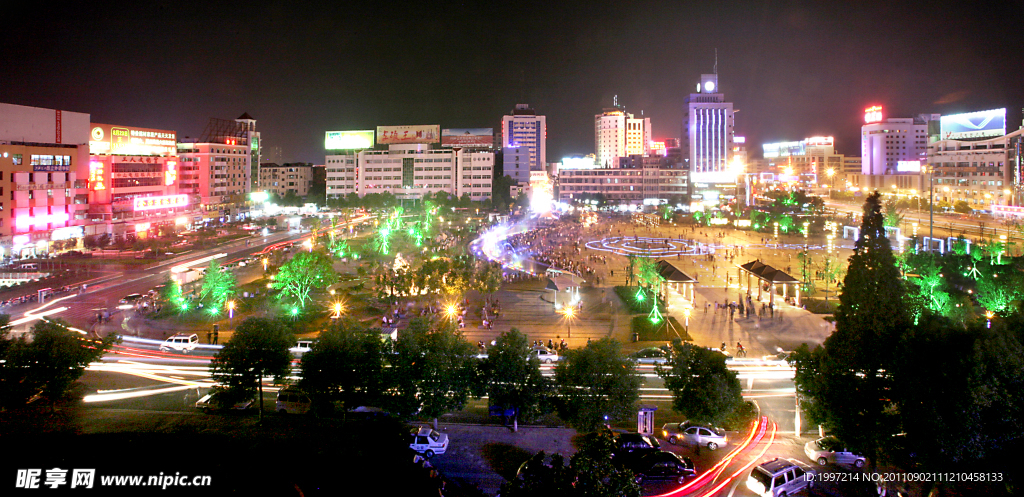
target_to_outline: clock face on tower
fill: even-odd
[[[706,92],[710,92],[714,91],[715,87],[715,83],[712,81],[706,81],[704,84],[704,88]]]

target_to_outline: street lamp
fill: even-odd
[[[227,302],[227,306],[229,313],[229,325],[233,324],[233,312],[235,308],[235,303],[233,300]]]
[[[336,319],[340,318],[341,315],[344,310],[344,305],[340,302],[335,302],[332,307],[332,308],[334,312],[334,318]]]
[[[264,269],[265,273],[267,270],[269,261],[268,258],[264,257],[262,260],[262,262]]]
[[[833,183],[832,178],[835,173],[835,171],[833,168],[829,168],[826,170],[826,174],[829,180],[829,186],[828,184],[829,192],[829,200],[831,200],[831,191],[833,188]]]
[[[571,305],[563,307],[562,313],[566,321],[567,327],[567,337],[571,339],[571,322],[575,317],[575,307]]]

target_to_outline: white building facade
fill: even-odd
[[[388,150],[364,150],[351,154],[329,155],[325,157],[328,200],[341,198],[352,193],[362,197],[369,193],[389,193],[403,199],[420,199],[426,194],[445,192],[456,197],[467,195],[474,201],[490,200],[494,171],[494,154],[490,151],[467,149],[431,149],[428,144],[389,145]]]
[[[595,115],[595,152],[600,167],[615,167],[619,158],[635,155],[650,155],[651,147],[651,124],[649,118],[636,118],[631,114],[625,112],[618,108],[605,109],[601,114]]]

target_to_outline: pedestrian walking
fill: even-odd
[[[213,329],[213,344],[218,344],[219,340],[219,326],[218,324],[214,324]]]

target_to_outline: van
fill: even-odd
[[[280,414],[304,414],[309,411],[311,404],[310,398],[304,392],[294,389],[286,388],[278,391],[275,410]]]
[[[194,333],[192,334],[176,334],[166,339],[160,346],[159,350],[165,352],[173,350],[174,351],[184,353],[190,353],[198,346],[199,340],[198,335]]]
[[[21,270],[38,270],[38,264],[36,263],[24,263],[19,266],[20,271]]]

